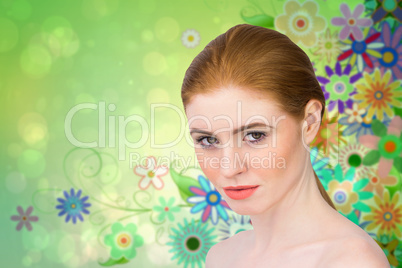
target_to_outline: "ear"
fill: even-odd
[[[306,105],[305,110],[305,114],[303,122],[302,132],[303,136],[303,141],[307,147],[308,146],[309,146],[316,136],[319,130],[320,126],[322,105],[319,101],[315,99],[311,99]]]

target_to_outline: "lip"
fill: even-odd
[[[245,199],[249,197],[257,190],[259,186],[258,185],[256,186],[244,186],[232,187],[234,186],[225,187],[223,188],[226,195],[230,198],[234,200],[238,200]]]
[[[252,188],[258,187],[260,185],[241,185],[239,186],[233,186],[223,187],[223,189],[228,190],[240,190]]]

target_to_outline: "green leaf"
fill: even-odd
[[[361,202],[358,202],[352,205],[352,206],[357,209],[363,212],[370,212],[371,210],[369,206]]]
[[[374,194],[371,192],[363,191],[365,192],[358,192],[359,198],[360,200],[364,200],[367,199],[372,198]]]
[[[119,264],[124,264],[129,262],[129,260],[124,257],[121,258],[117,260],[111,258],[107,261],[103,263],[101,263],[99,262],[100,265],[105,266],[111,266]]]
[[[397,156],[397,157],[394,158],[394,160],[393,164],[398,171],[398,172],[402,173],[402,157]]]
[[[377,136],[382,137],[386,135],[387,133],[387,128],[382,122],[377,119],[373,119],[372,122],[372,127],[373,133]]]
[[[350,167],[347,171],[344,177],[344,180],[353,181],[355,174],[355,169],[354,167]]]
[[[356,192],[357,192],[364,188],[369,182],[369,180],[367,179],[362,179],[358,181],[353,184],[353,191]]]
[[[375,164],[378,163],[381,156],[379,151],[377,150],[371,150],[365,157],[364,155],[363,161],[363,165],[370,166]]]
[[[182,174],[175,171],[171,164],[169,169],[170,173],[171,176],[174,182],[177,186],[178,187],[181,198],[188,204],[192,206],[194,205],[188,202],[187,203],[187,198],[191,196],[194,196],[195,194],[189,190],[189,186],[194,186],[200,188],[201,188],[200,184],[199,183],[196,179],[183,175]]]
[[[264,27],[269,28],[273,28],[274,26],[274,18],[265,14],[260,14],[252,16],[247,17],[242,14],[241,15],[242,19],[247,22],[247,23],[252,25]]]

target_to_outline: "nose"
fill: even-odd
[[[237,175],[247,171],[248,169],[248,162],[247,155],[244,155],[244,153],[241,148],[236,147],[231,144],[221,149],[222,153],[220,161],[220,173],[225,177],[229,178]]]

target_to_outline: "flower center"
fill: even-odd
[[[366,51],[366,46],[365,42],[354,41],[352,45],[352,48],[355,53],[360,54],[361,54]]]
[[[395,151],[396,147],[396,144],[392,141],[387,141],[385,144],[384,148],[387,152],[391,153]]]
[[[334,196],[336,202],[339,203],[344,203],[346,200],[346,193],[344,191],[340,190],[336,192]]]
[[[23,216],[22,219],[24,221],[27,219],[26,216]]]
[[[376,91],[374,95],[374,96],[377,100],[381,100],[383,96],[383,93],[380,91]]]
[[[149,171],[148,173],[148,177],[152,178],[153,176],[154,178],[155,173],[153,171]]]
[[[374,177],[370,180],[374,183],[377,183],[378,182],[378,178],[376,177]]]
[[[394,48],[389,47],[385,47],[381,52],[382,53],[382,57],[379,59],[380,63],[386,67],[390,68],[397,64],[399,57],[397,52],[396,52]]]
[[[72,207],[73,209],[77,207],[76,206],[73,202],[71,205],[71,209]]]
[[[193,35],[189,35],[187,39],[188,39],[189,42],[193,42],[194,40],[194,36]]]
[[[353,154],[349,157],[348,162],[351,166],[356,167],[360,166],[360,165],[362,161],[361,162],[361,157],[357,154]]]
[[[199,250],[200,246],[200,239],[198,237],[194,236],[191,236],[186,239],[185,244],[188,250],[192,252]]]
[[[121,234],[117,237],[117,242],[118,246],[125,248],[126,248],[130,245],[131,241],[131,239],[129,235],[125,233]]]
[[[163,209],[166,211],[169,211],[169,208],[167,206]]]
[[[215,205],[219,203],[221,199],[220,195],[219,193],[215,191],[212,191],[208,193],[206,199],[207,203],[211,205]]]
[[[393,58],[394,58],[393,53],[392,53],[388,51],[384,53],[383,58],[384,62],[388,63],[392,62]]]
[[[348,21],[348,23],[350,26],[354,26],[356,22],[354,18],[350,18]]]
[[[325,45],[326,50],[327,49],[331,49],[333,45],[332,44],[331,42],[326,42]]]
[[[385,212],[383,215],[383,219],[387,221],[391,221],[393,217],[392,218],[392,213],[388,212]]]

